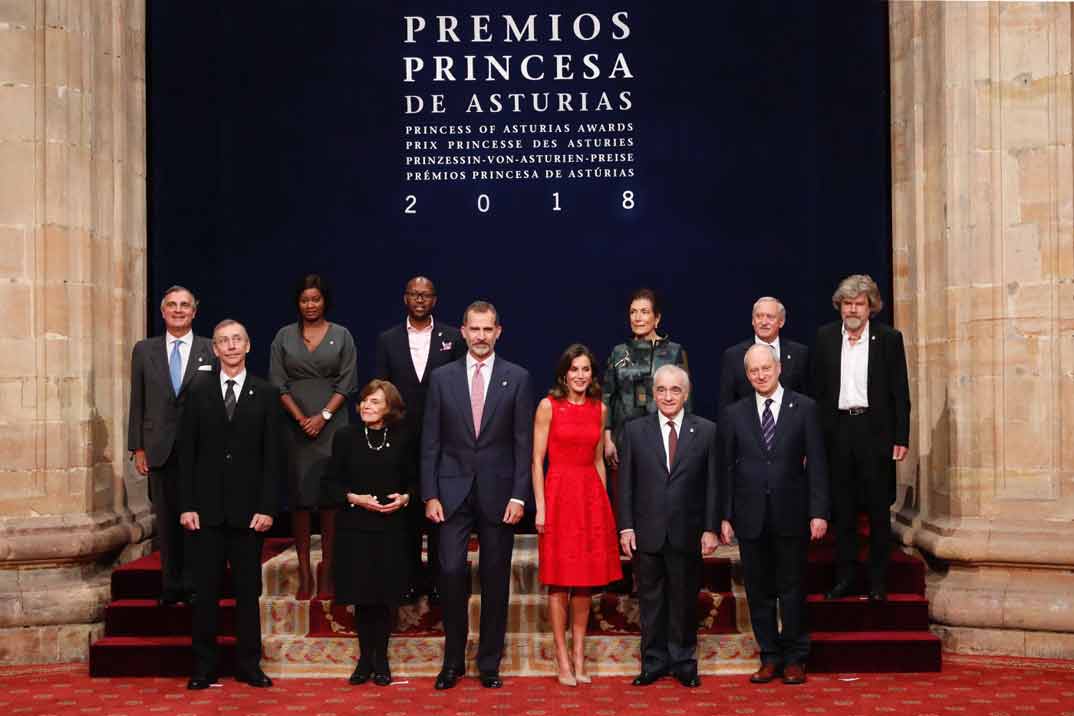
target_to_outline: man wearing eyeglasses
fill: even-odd
[[[138,341],[132,352],[128,434],[127,445],[138,474],[149,479],[149,492],[155,514],[162,572],[161,605],[167,606],[194,600],[194,586],[188,538],[179,524],[178,497],[178,430],[188,391],[195,376],[212,370],[214,361],[211,340],[194,334],[192,324],[197,312],[197,299],[188,288],[176,285],[167,289],[161,301],[161,311],[166,334]]]
[[[417,449],[421,443],[420,436],[429,376],[434,369],[461,358],[467,351],[459,329],[434,320],[432,313],[437,301],[436,289],[432,281],[424,276],[416,276],[408,281],[402,298],[407,311],[406,321],[381,333],[376,342],[376,377],[391,382],[399,391],[406,405],[406,422],[416,439],[410,443]],[[426,579],[430,600],[434,603],[440,600],[435,586],[437,582],[437,526],[425,519],[424,507],[419,500],[413,500],[409,509],[411,571],[414,581],[403,599],[406,603],[416,601],[421,587],[423,531],[427,531],[429,538],[429,559]],[[415,452],[415,464],[419,458]]]

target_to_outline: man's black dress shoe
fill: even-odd
[[[882,588],[875,588],[870,590],[868,597],[869,601],[878,603],[886,601],[887,595],[886,589]]]
[[[632,681],[632,685],[637,686],[646,686],[651,684],[663,677],[667,675],[667,671],[657,671],[653,672],[643,671]]]
[[[434,686],[436,690],[444,690],[453,688],[457,683],[459,679],[459,673],[451,669],[444,669],[437,676]]]
[[[177,592],[169,592],[165,593],[162,593],[159,599],[159,606],[174,606],[184,602],[187,598],[183,593]]]
[[[256,688],[266,688],[274,686],[272,680],[259,669],[255,672],[250,674],[237,673],[235,679],[239,682],[244,683]]]
[[[693,688],[699,687],[701,685],[701,681],[697,673],[676,673],[676,678],[684,687]]]
[[[482,672],[479,677],[481,685],[485,688],[502,688],[503,683],[497,672]]]
[[[363,664],[359,663],[354,670],[347,682],[352,685],[361,685],[365,683],[370,679],[371,671],[369,667]]]
[[[825,599],[830,600],[837,599],[857,594],[857,592],[854,587],[853,580],[845,580],[839,582],[829,591],[825,594]]]
[[[214,676],[195,676],[190,678],[187,685],[187,690],[201,690],[209,688],[212,684],[217,683],[217,678]]]
[[[386,672],[380,672],[374,674],[373,679],[373,683],[378,686],[386,686],[390,685],[392,680],[390,673]]]

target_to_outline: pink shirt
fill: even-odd
[[[422,329],[413,328],[407,316],[406,325],[409,345],[412,361],[419,381],[421,381],[426,368],[430,351],[431,341],[434,324],[431,319],[428,328]]]

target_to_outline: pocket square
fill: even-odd
[[[212,366],[207,364],[202,364],[204,365],[199,365],[197,369],[199,371],[210,371],[212,370]]]
[[[453,345],[453,341],[442,341],[442,346],[441,351],[447,351],[451,350]]]

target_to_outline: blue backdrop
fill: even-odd
[[[360,377],[370,377],[376,334],[403,319],[402,290],[407,277],[422,273],[435,279],[441,297],[436,315],[457,326],[464,305],[479,297],[495,302],[505,326],[498,353],[531,369],[538,387],[549,384],[555,360],[567,343],[581,339],[602,358],[627,335],[626,300],[632,289],[648,285],[664,295],[663,329],[688,348],[699,413],[714,416],[721,350],[750,335],[750,305],[762,293],[781,297],[790,311],[784,334],[810,344],[817,326],[835,317],[829,298],[839,277],[856,272],[870,272],[890,298],[891,268],[887,6],[878,2],[780,2],[523,1],[507,4],[516,20],[536,14],[537,42],[504,43],[503,3],[286,1],[198,4],[149,1],[149,332],[160,333],[159,293],[172,282],[191,286],[202,301],[196,328],[204,334],[224,316],[246,322],[253,340],[252,368],[264,374],[269,344],[278,327],[296,318],[291,285],[302,272],[322,272],[337,288],[331,319],[349,327],[358,343]],[[404,157],[446,154],[409,152],[404,144],[407,125],[566,124],[630,121],[631,154],[632,178],[408,182]],[[497,92],[572,92],[574,110],[467,114],[465,98]],[[457,71],[466,56],[514,54],[511,79],[478,80],[433,81],[433,56],[452,56]],[[587,43],[571,35],[555,42],[548,38],[549,14],[562,14],[564,24],[586,12],[602,21],[600,35]],[[578,91],[630,91],[630,110],[578,112]],[[404,114],[404,94],[447,93],[445,113]],[[531,52],[542,55],[546,77],[531,81],[520,77],[518,60]],[[436,42],[436,15],[458,16],[460,42]],[[551,80],[551,52],[573,55],[574,81]],[[472,43],[470,17],[490,14],[490,43]],[[598,53],[602,78],[580,80],[585,53]],[[429,21],[414,43],[403,42],[407,15]],[[618,52],[624,52],[632,77],[606,78]],[[626,11],[630,37],[616,40],[611,16]],[[403,82],[407,56],[426,62],[414,83]],[[633,208],[624,208],[624,191],[632,192]],[[487,213],[476,203],[487,195]]]

